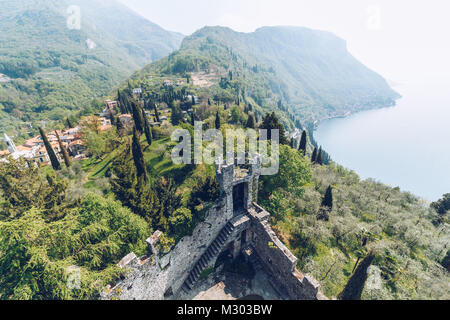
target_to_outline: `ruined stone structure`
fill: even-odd
[[[139,258],[132,252],[119,263],[120,268],[126,268],[128,272],[125,279],[118,281],[113,287],[108,286],[101,299],[143,300],[176,299],[182,292],[189,292],[196,284],[199,279],[214,267],[220,255],[235,258],[242,252],[248,257],[250,262],[263,267],[273,285],[284,299],[300,300],[321,299],[325,298],[319,291],[318,281],[309,276],[303,275],[296,269],[297,259],[276,236],[269,223],[270,214],[256,204],[257,187],[261,169],[261,159],[258,155],[247,166],[225,165],[217,165],[217,176],[221,190],[221,197],[207,212],[205,220],[196,227],[192,235],[185,237],[169,252],[160,252],[158,244],[161,232],[157,232],[147,240],[149,248],[149,256]]]

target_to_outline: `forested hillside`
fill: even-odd
[[[207,89],[190,83],[175,75],[171,76],[172,85],[168,85],[167,76],[154,74],[150,78],[130,81],[118,94],[122,106],[111,117],[116,126],[101,132],[94,117],[86,118],[79,124],[91,157],[56,171],[49,167],[31,168],[23,161],[0,162],[0,189],[2,198],[0,210],[0,299],[95,299],[103,289],[124,272],[115,266],[126,253],[146,254],[145,239],[156,230],[162,230],[161,250],[167,250],[191,232],[204,217],[206,210],[220,196],[213,165],[177,165],[172,162],[171,152],[176,143],[169,139],[176,127],[193,132],[193,120],[204,121],[204,128],[219,128],[225,136],[226,129],[239,128],[283,129],[276,114],[267,114],[257,120],[248,96],[237,102],[216,100],[214,87]],[[272,213],[271,222],[278,235],[299,259],[298,269],[313,274],[319,281],[326,296],[345,299],[448,299],[448,212],[441,212],[446,203],[436,203],[433,208],[410,194],[372,181],[361,181],[357,175],[334,164],[325,165],[320,150],[313,151],[307,138],[300,148],[290,146],[289,139],[283,139],[280,151],[280,169],[277,175],[261,178],[259,188],[259,203]],[[68,289],[66,284],[71,275],[70,266],[78,266],[82,276],[81,287],[75,290]],[[119,114],[133,113],[132,121],[126,126],[120,121]],[[372,264],[368,278],[358,276],[360,269]],[[141,98],[131,95],[134,85],[144,89]],[[160,122],[159,126],[149,127],[149,122]]]
[[[299,259],[298,268],[313,275],[321,284],[323,292],[330,297],[338,297],[354,274],[359,263],[373,252],[375,258],[369,270],[367,280],[357,280],[361,290],[359,298],[371,300],[446,299],[450,298],[448,269],[449,222],[447,213],[439,214],[416,196],[371,180],[362,181],[357,174],[335,164],[327,166],[314,164],[307,169],[310,179],[301,183],[297,177],[290,179],[288,174],[284,179],[280,176],[263,178],[261,203],[273,214],[271,221],[278,235]],[[286,158],[281,170],[289,170],[288,166],[293,166],[292,156]]]
[[[89,107],[93,98],[100,97],[107,93],[135,70],[152,61],[163,57],[179,47],[182,38],[180,34],[169,32],[137,15],[124,6],[112,0],[104,1],[81,1],[31,0],[11,1],[7,0],[1,2],[0,11],[0,88],[0,131],[6,130],[9,134],[27,136],[28,130],[24,122],[35,123],[39,120],[58,120],[77,110]],[[69,17],[75,15],[67,8],[77,4],[81,10],[80,30],[67,27]]]
[[[53,166],[34,168],[21,159],[0,161],[0,299],[97,299],[105,287],[124,273],[116,265],[130,250],[141,256],[147,254],[145,241],[156,229],[163,232],[159,249],[166,252],[185,236],[190,235],[212,203],[220,197],[214,165],[177,165],[172,161],[171,152],[176,143],[169,138],[175,129],[186,129],[192,134],[194,121],[202,121],[204,129],[218,129],[226,136],[226,129],[281,129],[280,168],[278,174],[261,178],[258,188],[259,203],[271,213],[270,221],[278,236],[298,258],[298,270],[311,273],[320,283],[326,296],[345,299],[449,299],[449,241],[448,196],[431,206],[409,193],[369,180],[363,181],[354,173],[326,160],[326,154],[314,144],[306,130],[298,144],[283,133],[311,126],[314,119],[392,102],[396,95],[379,76],[366,69],[348,56],[341,41],[327,34],[281,28],[262,29],[254,34],[239,34],[225,28],[206,28],[185,40],[181,50],[147,66],[122,83],[119,90],[109,91],[109,97],[119,101],[118,107],[109,109],[108,116],[113,126],[100,131],[100,120],[93,116],[83,118],[79,123],[81,137],[87,148],[88,159],[69,161]],[[257,35],[269,30],[277,34],[275,42],[292,33],[316,49],[308,54],[301,48],[291,49],[303,56],[291,70],[299,69],[305,60],[304,68],[294,83],[279,64],[292,58],[288,47],[295,46],[297,38],[285,40],[266,54]],[[73,289],[67,286],[73,265],[77,267],[81,275],[80,287]],[[336,72],[342,74],[328,83],[320,83]],[[89,112],[98,113],[105,107],[100,103]],[[281,50],[285,45],[289,56],[284,59]],[[326,106],[334,101],[335,110],[331,112]],[[44,75],[42,71],[36,71],[30,78]],[[325,57],[322,45],[331,50]],[[143,93],[133,93],[133,88],[141,88]],[[68,121],[57,125],[71,127]],[[6,85],[22,83],[17,80]]]
[[[301,117],[304,124],[309,125],[319,120],[366,109],[389,106],[394,104],[399,95],[391,89],[383,78],[363,65],[350,55],[343,40],[330,33],[297,27],[264,27],[252,33],[240,33],[224,27],[206,27],[184,39],[181,49],[155,64],[147,66],[137,76],[143,77],[155,71],[167,74],[191,75],[195,83],[201,86],[208,86],[215,81],[222,88],[233,88],[235,97],[242,96],[251,97],[264,111],[277,110],[282,111],[281,120],[287,125],[294,123],[297,116]],[[226,81],[222,81],[222,77],[230,78]],[[235,77],[228,77],[229,73]]]

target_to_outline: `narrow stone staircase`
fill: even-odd
[[[224,245],[233,231],[234,227],[232,223],[228,222],[202,256],[198,261],[195,266],[190,273],[188,277],[185,281],[182,287],[183,291],[187,293],[191,290],[194,285],[199,278],[201,274],[214,258],[218,256],[222,250]]]

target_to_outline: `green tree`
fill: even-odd
[[[238,106],[234,106],[231,110],[231,121],[233,124],[237,124],[241,123],[241,121],[242,117],[240,108]]]
[[[109,108],[108,109],[108,117],[110,121],[112,126],[116,125],[115,124],[116,118],[114,114],[115,114],[115,112]]]
[[[67,126],[69,129],[73,128],[73,125],[70,119],[68,118],[66,118],[66,122]]]
[[[179,106],[173,106],[172,110],[171,119],[172,125],[176,126],[180,124],[181,121],[182,123],[183,118],[183,114]]]
[[[321,147],[320,147],[318,152],[317,154],[316,163],[320,165],[323,165],[323,152]]]
[[[131,102],[133,121],[134,119],[135,128],[139,133],[140,134],[144,133],[144,121],[142,115],[141,109],[137,102],[134,100],[131,101]]]
[[[443,195],[443,198],[436,202],[434,202],[431,204],[431,208],[433,208],[438,214],[443,216],[443,215],[447,214],[450,210],[450,193]]]
[[[177,186],[173,179],[166,179],[163,177],[158,179],[154,186],[154,191],[158,196],[160,208],[159,215],[157,220],[154,219],[154,225],[156,224],[159,228],[163,230],[168,231],[169,219],[172,215],[174,211],[180,207],[181,201],[181,197],[177,191]]]
[[[120,92],[120,90],[118,90],[117,96],[118,96],[117,100],[119,103],[119,107],[121,114],[127,114],[128,112],[128,100],[125,95]]]
[[[213,202],[217,200],[220,194],[220,189],[216,177],[207,175],[209,176],[199,178],[197,182],[192,189],[190,197],[187,206],[191,211],[194,215],[194,220],[198,221],[199,218],[197,214],[203,210],[205,203]]]
[[[63,157],[66,167],[70,167],[70,165],[71,165],[69,156],[63,144],[57,131],[55,129],[55,134],[57,138],[61,151],[61,152],[63,155]]]
[[[144,110],[142,110],[142,116],[144,120],[144,131],[148,145],[150,146],[152,143],[152,139],[153,139],[152,135],[152,131],[149,124],[147,115],[146,114]]]
[[[123,134],[124,127],[122,122],[119,117],[117,117],[115,123],[116,127],[116,131],[119,136],[122,136]]]
[[[329,186],[327,189],[321,205],[323,207],[325,207],[329,209],[330,210],[332,210],[333,206],[333,199],[332,190],[332,186]]]
[[[133,214],[118,202],[96,195],[88,195],[61,220],[49,222],[45,218],[45,213],[35,208],[25,211],[19,219],[8,221],[0,221],[0,275],[0,295],[2,299],[23,300],[42,300],[95,299],[105,286],[118,278],[123,273],[117,265],[121,258],[130,252],[144,254],[146,250],[145,239],[151,231],[144,220]],[[80,287],[72,290],[67,284],[74,265],[78,266],[81,276]]]
[[[108,143],[107,135],[105,133],[101,132],[96,133],[95,131],[87,131],[83,136],[83,138],[85,142],[90,155],[96,159],[100,159],[107,153]]]
[[[195,122],[195,115],[194,111],[193,111],[190,118],[191,122],[191,124],[194,128]]]
[[[50,175],[46,178],[37,167],[28,165],[23,158],[16,160],[11,158],[6,162],[0,163],[0,189],[3,200],[1,204],[0,216],[0,220],[6,220],[15,219],[22,216],[23,213],[29,210],[33,207],[43,211],[47,219],[53,220],[60,216],[64,215],[66,208],[72,204],[66,201],[67,183],[66,181]]]
[[[254,129],[256,128],[256,124],[255,117],[253,113],[249,113],[248,119],[246,124],[246,128]]]
[[[46,135],[41,127],[39,127],[39,131],[48,155],[52,166],[54,170],[61,170],[61,166],[53,149],[51,145],[48,140],[47,136]]]
[[[312,163],[316,163],[317,158],[317,154],[318,152],[316,147],[315,147],[312,154],[311,161]]]
[[[322,201],[321,206],[317,215],[317,219],[325,221],[329,221],[329,214],[331,211],[333,207],[333,201],[332,188],[333,187],[329,186],[326,191],[325,195]]]
[[[191,231],[193,223],[192,219],[192,214],[190,210],[186,208],[178,208],[172,215],[169,219],[169,221],[171,232],[175,237],[179,239],[187,234]]]
[[[160,123],[159,111],[158,110],[156,103],[153,104],[154,108],[155,116],[157,122]]]
[[[269,112],[263,119],[263,121],[261,125],[261,129],[265,129],[269,131],[267,133],[267,137],[270,141],[271,137],[271,130],[279,130],[279,134],[280,144],[289,145],[289,141],[285,133],[285,130],[283,125],[279,122],[278,118],[273,111],[271,114]]]
[[[442,261],[441,260],[441,265],[445,268],[446,268],[447,271],[450,272],[450,250],[448,250],[446,255]]]
[[[217,130],[220,129],[221,124],[219,111],[217,111],[215,121],[215,127]]]
[[[284,145],[280,146],[279,165],[279,169],[278,174],[270,176],[264,176],[260,178],[263,183],[262,198],[266,199],[269,198],[273,191],[279,189],[285,192],[292,192],[297,196],[302,194],[304,185],[311,181],[311,175],[312,175],[309,163],[295,150],[287,146]]]
[[[300,142],[299,149],[299,150],[303,152],[303,155],[306,155],[307,143],[307,134],[306,130],[303,130]]]
[[[122,204],[132,210],[132,212],[142,217],[152,226],[154,226],[154,220],[158,222],[160,213],[159,210],[160,207],[158,198],[155,192],[146,184],[138,182],[137,175],[137,171],[132,159],[131,145],[127,142],[124,152],[114,160],[112,168],[113,174],[111,181],[111,189],[118,200],[120,200]],[[157,225],[155,229],[159,228]]]
[[[133,130],[132,145],[132,150],[133,160],[136,168],[137,178],[139,183],[146,182],[147,180],[147,174],[146,170],[144,157],[142,149],[140,142],[140,136],[138,132],[134,126]]]

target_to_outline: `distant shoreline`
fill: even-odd
[[[389,105],[382,105],[375,107],[373,107],[366,109],[352,111],[348,111],[344,114],[340,115],[332,116],[327,117],[313,122],[313,126],[314,132],[317,130],[320,125],[327,121],[328,121],[336,119],[343,119],[359,113],[368,111],[384,109],[392,108],[397,106],[397,100],[401,99],[401,97],[397,99],[396,99],[393,104]]]

